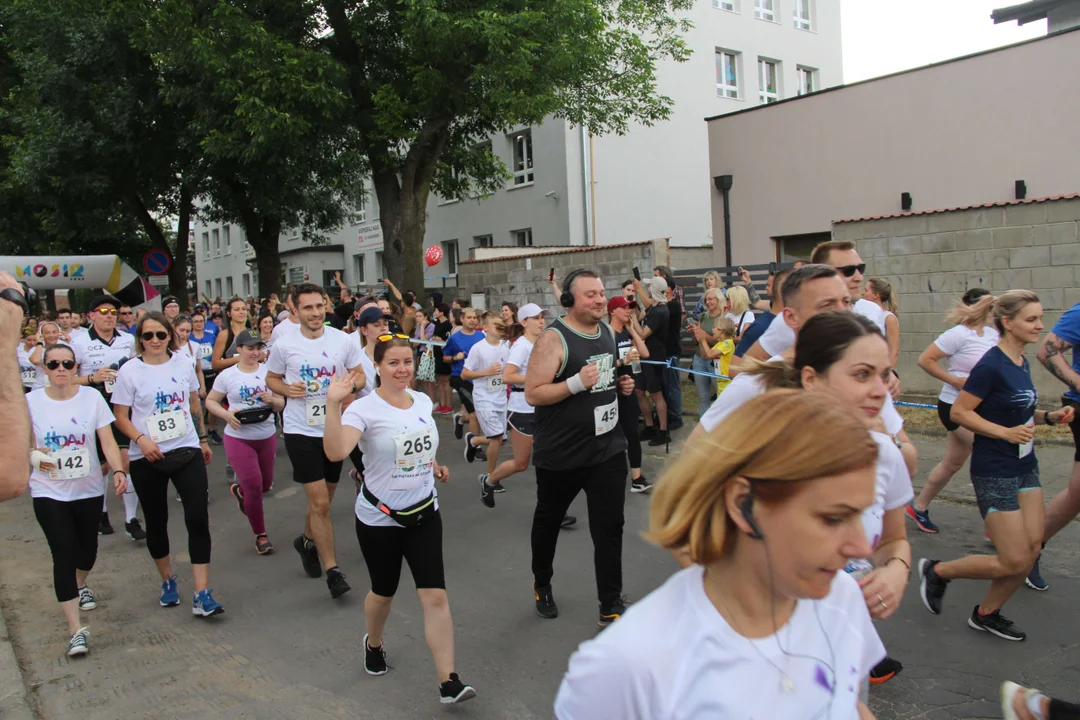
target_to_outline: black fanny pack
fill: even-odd
[[[160,472],[171,475],[176,472],[185,467],[197,457],[202,458],[201,448],[182,447],[165,452],[161,460],[150,462],[154,469]]]
[[[417,526],[437,512],[434,493],[429,494],[427,498],[415,504],[401,510],[394,510],[388,507],[369,491],[367,485],[363,484],[360,489],[364,497],[372,506],[404,527],[412,527]]]
[[[267,420],[271,415],[273,411],[268,407],[262,408],[254,408],[235,412],[234,415],[242,425],[258,424]]]
[[[524,393],[525,391],[525,387],[511,386],[511,391],[513,392],[517,392]]]

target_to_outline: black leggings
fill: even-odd
[[[627,440],[627,451],[630,468],[640,469],[642,465],[642,450],[638,432],[638,422],[640,415],[640,407],[636,393],[629,396],[619,396],[619,424]]]
[[[457,391],[462,404],[467,412],[471,414],[475,411],[472,395],[473,385],[471,381],[465,381],[459,376],[452,375],[450,379],[450,386]]]
[[[185,523],[188,534],[188,549],[191,564],[206,564],[210,563],[211,547],[208,514],[208,483],[206,469],[201,454],[196,454],[187,464],[172,474],[171,479],[182,501]],[[168,532],[169,475],[161,472],[144,458],[131,461],[131,478],[143,510],[146,524],[147,544],[151,557],[156,560],[167,557],[170,552]]]
[[[91,498],[69,501],[60,501],[44,497],[35,497],[32,502],[35,516],[45,535],[52,555],[54,591],[58,602],[65,602],[79,597],[75,570],[90,571],[95,564],[98,544],[98,524],[100,519],[103,495]]]
[[[1051,698],[1050,703],[1048,720],[1080,720],[1080,705],[1064,702],[1065,701]]]
[[[371,589],[374,594],[384,597],[393,597],[398,587],[403,560],[408,563],[417,589],[445,589],[444,571],[442,549],[442,525],[440,512],[436,511],[433,515],[416,526],[411,527],[369,526],[356,519],[357,538],[369,572]]]

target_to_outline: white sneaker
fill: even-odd
[[[94,610],[97,606],[96,599],[91,589],[86,586],[84,586],[78,589],[78,606],[80,610]]]
[[[88,654],[88,648],[87,642],[88,638],[88,628],[84,627],[78,630],[70,639],[67,654],[69,657],[73,657]]]

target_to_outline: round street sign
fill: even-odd
[[[144,266],[148,273],[152,275],[163,275],[167,273],[171,266],[172,260],[170,256],[166,251],[158,249],[154,249],[147,252],[144,256]]]

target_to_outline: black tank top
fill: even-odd
[[[600,371],[600,380],[595,386],[552,405],[535,407],[533,462],[536,467],[549,470],[566,470],[597,465],[626,450],[626,440],[618,425],[617,378],[615,370],[616,346],[613,332],[608,325],[601,323],[595,336],[585,336],[572,329],[561,318],[555,320],[547,332],[555,332],[561,339],[564,350],[564,362],[554,378],[556,384],[576,375],[586,364],[597,363]]]

